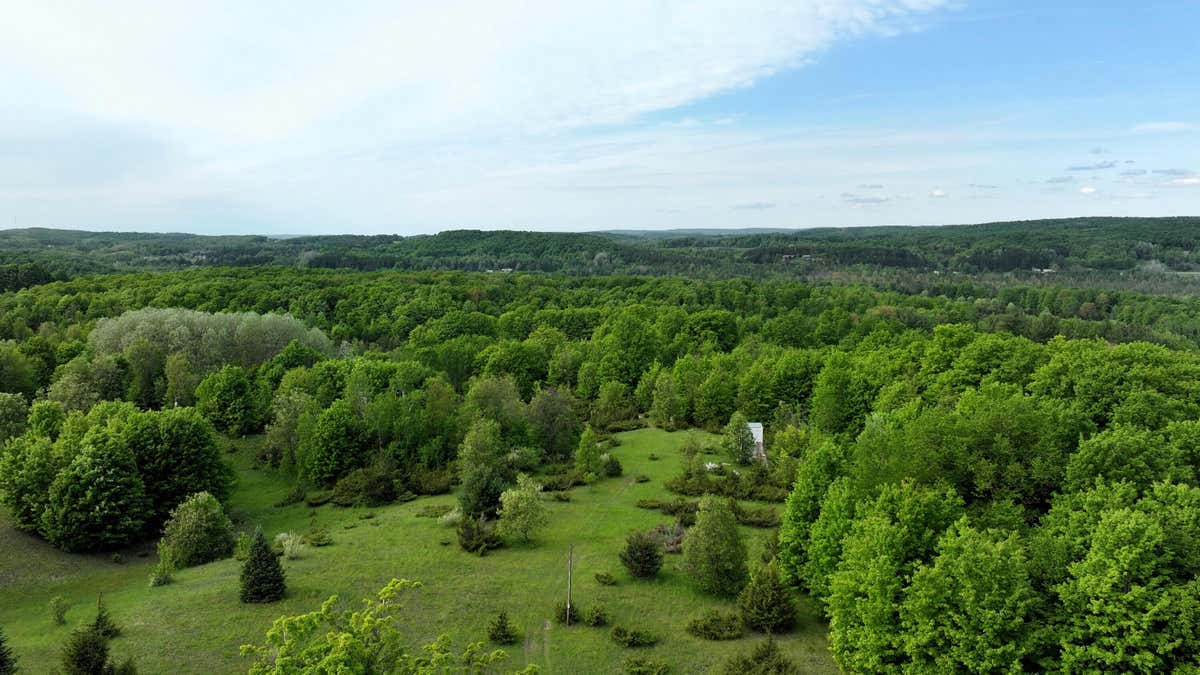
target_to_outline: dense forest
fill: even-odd
[[[763,231],[700,231],[561,233],[460,230],[425,236],[356,235],[273,238],[262,236],[207,236],[184,234],[98,233],[42,229],[0,230],[0,290],[13,290],[44,281],[44,277],[67,278],[77,274],[219,266],[247,267],[267,265],[361,270],[397,270],[532,271],[572,275],[673,274],[710,278],[731,276],[801,276],[845,269],[896,269],[910,271],[970,274],[1002,273],[1189,272],[1200,270],[1200,218],[1088,218],[930,227],[884,227]]]
[[[14,527],[66,552],[113,552],[159,541],[157,579],[165,583],[174,568],[242,555],[242,602],[282,598],[286,542],[271,556],[261,531],[235,540],[223,512],[236,479],[220,450],[228,439],[258,438],[254,463],[291,485],[287,504],[377,506],[454,493],[452,519],[463,556],[533,539],[545,523],[545,496],[569,502],[570,490],[621,477],[620,434],[640,427],[711,432],[681,449],[678,472],[662,485],[673,497],[638,505],[672,517],[650,534],[634,532],[619,557],[633,579],[657,575],[663,553],[679,552],[698,593],[738,599],[738,616],[706,615],[687,630],[705,640],[748,628],[768,635],[790,631],[800,599],[826,620],[832,657],[845,672],[1167,672],[1200,669],[1200,300],[1114,288],[1120,270],[1191,270],[1200,219],[1063,221],[966,227],[668,236],[450,232],[430,237],[222,238],[11,231],[0,233],[7,291],[0,298],[0,495]],[[982,273],[1042,268],[1097,273],[1082,287],[1001,277],[797,278],[786,269],[830,265]],[[335,641],[275,642],[276,632],[253,655],[252,672],[284,672],[282,653],[353,659]],[[441,642],[431,647],[465,672],[493,667],[483,653],[453,653]],[[617,625],[611,638],[624,648],[651,647],[659,637]],[[747,552],[738,525],[771,531],[761,562]],[[754,458],[746,421],[764,424],[766,462]],[[631,656],[625,672],[663,672],[671,664]],[[370,649],[386,650],[347,621],[333,625]],[[397,581],[362,612],[380,611],[407,586]],[[715,264],[724,280],[672,276]],[[770,639],[759,656],[792,673]],[[497,616],[494,643],[509,644],[506,620]],[[740,656],[724,672],[757,672]]]

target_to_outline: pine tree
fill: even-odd
[[[1,628],[0,631],[0,675],[11,675],[18,672],[17,661],[11,649],[7,644],[7,640]]]
[[[72,633],[64,647],[62,658],[63,671],[65,675],[99,675],[103,674],[108,663],[108,640],[93,627],[85,627]]]
[[[739,602],[744,623],[752,629],[769,634],[784,632],[794,625],[796,617],[796,609],[791,592],[782,584],[777,564],[773,561],[758,569],[740,595]]]
[[[103,602],[102,596],[98,596],[97,603],[97,615],[91,627],[107,640],[114,638],[120,635],[121,629],[112,618],[106,606]]]
[[[285,575],[278,559],[274,554],[263,533],[261,527],[256,529],[247,560],[242,568],[240,598],[243,603],[263,603],[276,601],[283,598],[285,591]]]
[[[651,536],[644,532],[636,532],[628,536],[625,548],[621,551],[620,556],[621,561],[633,576],[641,578],[650,578],[655,576],[661,567],[663,559],[662,546]]]
[[[506,611],[501,611],[489,624],[488,634],[490,639],[497,644],[506,645],[511,645],[516,643],[518,638],[515,628],[510,620]]]

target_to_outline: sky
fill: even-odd
[[[357,2],[72,2],[41,0],[7,5],[0,27],[0,227],[46,227],[229,234],[424,233],[461,228],[555,230],[922,225],[1093,215],[1200,215],[1200,3],[1193,0],[871,0],[601,1]]]

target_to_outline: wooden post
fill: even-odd
[[[572,586],[573,558],[573,544],[569,545],[568,570],[568,583],[566,607],[566,625],[570,627],[571,612],[572,602],[571,604]]]

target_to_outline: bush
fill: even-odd
[[[463,517],[459,523],[457,532],[460,546],[463,550],[481,555],[485,555],[488,550],[499,548],[502,543],[491,525],[481,519],[468,517]]]
[[[456,504],[449,511],[438,518],[438,525],[444,527],[453,527],[457,528],[463,519],[463,515],[461,509]]]
[[[245,532],[240,532],[237,537],[234,549],[234,558],[239,561],[244,561],[248,558],[252,540],[251,536]]]
[[[417,511],[416,516],[426,518],[440,518],[454,510],[455,506],[451,504],[437,504],[435,505],[426,505]]]
[[[614,456],[610,454],[605,454],[602,459],[603,465],[603,472],[606,477],[620,477],[623,473],[623,468],[619,460]]]
[[[597,572],[595,575],[595,579],[599,584],[607,586],[614,586],[617,584],[617,580],[612,574],[605,572]]]
[[[665,675],[670,672],[670,667],[664,662],[650,658],[633,656],[625,659],[622,665],[623,671],[628,675]]]
[[[651,479],[647,475],[643,474],[638,474],[634,479],[636,483],[648,483]]]
[[[158,561],[152,569],[150,577],[150,587],[156,587],[166,585],[172,582],[173,578],[173,574],[176,570],[173,549],[162,540],[160,540],[157,547],[158,551]]]
[[[777,527],[780,523],[780,519],[778,514],[774,508],[770,507],[765,507],[754,509],[745,509],[739,506],[735,511],[735,515],[739,524],[752,527],[765,528]]]
[[[303,545],[298,537],[291,533],[284,532],[277,534],[272,543],[272,552],[277,556],[281,556],[290,560],[298,559],[303,551]]]
[[[571,495],[567,492],[561,491],[551,492],[550,494],[553,499],[558,502],[569,503],[571,500]]]
[[[418,495],[434,495],[447,494],[451,492],[455,478],[454,473],[448,466],[438,469],[417,469],[411,472],[408,482],[410,490]]]
[[[648,534],[643,532],[635,532],[627,538],[625,547],[620,554],[621,561],[633,576],[640,578],[650,578],[656,576],[662,565],[663,552],[658,542]]]
[[[518,640],[518,635],[508,616],[506,611],[501,611],[489,624],[488,633],[489,639],[497,644],[506,645],[510,645],[515,644]]]
[[[682,553],[686,534],[686,530],[681,523],[677,522],[672,524],[661,524],[656,526],[649,532],[650,536],[656,540],[663,549],[665,553],[674,554]]]
[[[312,529],[300,539],[302,544],[309,545],[315,547],[322,547],[327,546],[333,543],[332,538],[327,528],[322,527],[318,527]]]
[[[240,598],[243,603],[261,603],[272,602],[282,599],[285,593],[285,575],[277,557],[271,550],[261,528],[257,528],[248,551],[248,555],[240,575]]]
[[[777,564],[772,562],[758,569],[739,597],[739,603],[744,621],[751,629],[768,634],[786,631],[794,625],[796,618],[796,608],[791,592],[781,581]]]
[[[609,618],[607,611],[602,605],[596,605],[584,612],[583,619],[584,623],[591,627],[601,627],[607,625]]]
[[[618,626],[613,628],[611,635],[613,641],[620,645],[628,648],[645,647],[654,646],[658,641],[657,637],[645,631],[634,629],[628,629]]]
[[[568,607],[565,602],[561,602],[555,605],[555,619],[559,624],[566,625],[574,625],[578,623],[580,618],[578,605],[573,603]]]
[[[557,492],[565,491],[577,486],[584,485],[585,481],[581,473],[574,471],[548,475],[542,480],[544,489]]]
[[[704,639],[717,641],[739,639],[744,633],[744,627],[741,617],[735,613],[723,613],[714,609],[710,609],[689,621],[685,629],[689,634]]]
[[[61,596],[54,596],[48,603],[50,614],[53,621],[56,625],[65,625],[66,621],[65,616],[69,606],[65,599]]]
[[[337,481],[330,499],[334,504],[345,507],[354,506],[376,507],[395,502],[398,496],[396,485],[396,466],[390,462],[381,462],[365,468],[355,469]]]
[[[719,671],[721,675],[797,675],[801,672],[798,667],[784,656],[773,638],[769,638],[758,645],[750,652],[737,655],[728,660]]]
[[[195,566],[228,557],[233,553],[235,542],[232,523],[226,515],[219,501],[209,493],[201,492],[190,497],[173,510],[164,530],[163,540],[172,549],[174,562],[183,567]]]

